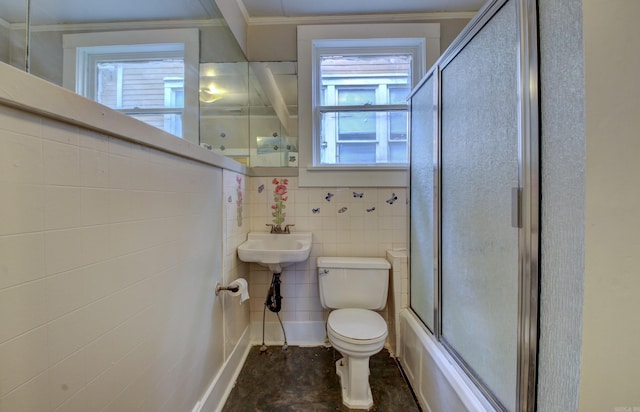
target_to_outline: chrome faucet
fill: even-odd
[[[295,226],[295,224],[289,224],[285,225],[284,229],[279,225],[267,224],[265,225],[271,227],[270,232],[270,233],[281,234],[290,234],[290,227]]]

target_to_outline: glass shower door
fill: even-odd
[[[483,29],[442,69],[441,242],[442,341],[466,368],[470,369],[507,410],[516,410],[518,350],[518,284],[519,268],[518,229],[511,225],[511,189],[519,186],[517,64],[517,30],[514,3],[509,1]]]
[[[412,189],[410,195],[410,251],[411,255],[410,268],[410,303],[413,310],[431,331],[435,332],[435,286],[434,255],[435,209],[434,172],[435,160],[434,156],[435,140],[437,133],[437,100],[434,95],[436,78],[433,72],[416,90],[411,98],[411,145],[410,176]]]

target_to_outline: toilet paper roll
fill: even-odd
[[[238,286],[239,290],[235,292],[231,292],[232,297],[233,296],[240,296],[240,303],[244,302],[250,298],[248,290],[248,285],[247,281],[243,278],[239,278],[231,282],[229,286]]]

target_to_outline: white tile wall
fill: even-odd
[[[399,329],[401,311],[409,306],[408,287],[409,280],[408,277],[408,254],[406,250],[391,250],[387,251],[386,258],[391,264],[391,276],[389,288],[389,295],[387,308],[388,312],[387,320],[389,333],[388,340],[391,352],[397,354],[401,347],[400,340],[401,335]]]
[[[296,177],[288,178],[288,198],[285,209],[286,215],[284,224],[295,224],[294,231],[311,231],[313,235],[313,245],[309,261],[284,268],[281,278],[282,304],[281,317],[283,321],[321,321],[325,318],[318,294],[316,271],[316,261],[318,256],[353,256],[386,257],[386,250],[406,248],[406,188],[347,188],[337,187],[315,188],[299,188]],[[281,177],[254,177],[251,182],[249,190],[252,231],[267,231],[265,224],[272,224],[272,213],[274,178],[281,181]],[[262,322],[263,305],[272,275],[268,269],[252,264],[250,272],[251,288],[251,322]],[[277,322],[275,315],[267,311],[266,322]]]
[[[166,411],[191,410],[224,362],[222,305],[212,293],[216,280],[222,280],[222,174],[221,170],[99,134],[0,106],[0,411],[116,411],[133,410]]]
[[[121,140],[0,106],[0,343],[0,411],[119,411],[136,409],[154,411],[190,410],[235,346],[249,322],[261,322],[264,299],[272,274],[265,268],[240,262],[235,251],[250,230],[266,230],[265,224],[272,223],[273,178],[252,178],[199,164]],[[288,195],[285,224],[295,224],[294,231],[311,231],[315,236],[310,260],[284,269],[282,277],[283,309],[281,313],[284,322],[322,322],[325,314],[319,302],[315,264],[317,256],[386,256],[386,250],[406,248],[406,190],[397,188],[299,188],[296,178],[288,178]],[[240,306],[238,297],[212,295],[216,282],[227,284],[240,276],[249,280],[250,301]],[[267,311],[267,322],[276,322],[275,316]]]
[[[227,285],[237,278],[244,278],[250,285],[250,296],[253,291],[249,274],[249,265],[239,260],[236,250],[239,245],[246,240],[250,227],[249,203],[247,189],[247,177],[237,173],[225,170],[223,174],[224,233],[225,238],[224,247],[223,285]],[[240,298],[231,296],[227,293],[222,292],[220,298],[224,303],[225,331],[225,356],[229,355],[236,345],[249,323],[249,317],[251,302],[240,303]]]

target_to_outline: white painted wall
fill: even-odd
[[[247,28],[248,35],[247,54],[249,61],[297,61],[297,26],[305,24],[334,24],[345,23],[344,19],[337,18],[333,20],[329,16],[321,22],[293,18],[285,22],[273,22],[273,24],[250,24]],[[444,19],[435,17],[427,20],[401,20],[407,23],[439,23],[441,28],[440,37],[440,50],[444,51],[451,43],[469,21],[469,18],[460,18]],[[369,23],[376,22],[387,23],[394,20],[386,16],[382,16],[377,19],[369,18],[358,23]]]
[[[583,341],[579,405],[581,411],[611,411],[618,407],[640,408],[640,353],[638,349],[640,330],[638,297],[640,293],[640,249],[638,239],[640,231],[640,191],[637,178],[640,174],[640,150],[638,104],[640,97],[640,84],[637,75],[640,71],[640,32],[637,28],[637,17],[640,13],[640,3],[633,0],[619,0],[607,3],[594,0],[583,0],[586,114],[586,212],[585,269],[583,321]]]
[[[542,164],[541,238],[540,329],[539,338],[537,407],[541,410],[577,411],[580,364],[584,270],[584,222],[585,162],[583,40],[581,0],[539,0],[540,38],[540,68]]]

